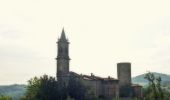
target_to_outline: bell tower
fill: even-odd
[[[57,61],[57,72],[56,76],[58,81],[63,83],[63,81],[66,85],[68,84],[69,74],[69,60],[70,62],[69,53],[69,43],[67,38],[66,40],[65,32],[63,28],[60,38],[59,38],[57,43],[58,45],[58,54],[56,59]]]

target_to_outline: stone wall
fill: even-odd
[[[131,85],[131,63],[118,63],[117,66],[117,72],[118,76],[117,74],[119,82],[119,86],[124,86]]]
[[[85,83],[89,85],[94,92],[96,94],[93,94],[97,97],[104,97],[105,99],[106,100],[112,100],[114,98],[119,96],[119,89],[118,80],[83,80]]]
[[[133,96],[138,98],[142,98],[143,94],[142,96],[142,87],[138,85],[134,85],[133,87],[132,85],[133,91]]]
[[[122,97],[130,97],[134,94],[132,94],[131,79],[131,63],[118,63],[117,66],[117,71],[119,83],[119,92],[120,90],[119,96]]]

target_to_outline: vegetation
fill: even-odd
[[[55,79],[55,78],[47,76],[48,75],[45,75],[39,78],[35,77],[29,80],[28,83],[27,89],[26,92],[25,97],[22,98],[22,100],[62,100],[65,94],[61,94],[65,92],[62,90],[61,89],[57,84],[58,84],[56,80]]]
[[[14,85],[0,86],[0,96],[3,95],[4,96],[8,96],[12,98],[12,100],[19,100],[21,96],[22,97],[23,96],[26,90],[26,85],[20,85],[14,84]]]
[[[64,85],[59,84],[55,79],[54,77],[46,76],[48,75],[44,75],[41,77],[35,77],[29,80],[27,86],[25,85],[14,85],[4,86],[0,86],[0,100],[20,100],[21,97],[23,98],[21,100],[104,100],[104,98],[102,95],[97,99],[98,98],[94,96],[94,92],[93,89],[88,86],[88,84],[84,83],[84,81],[73,75],[74,76],[70,76],[70,78],[68,88]],[[170,100],[169,98],[170,96],[170,82],[168,80],[169,75],[155,73],[150,73],[150,72],[140,77],[142,78],[136,77],[139,79],[145,78],[145,81],[143,81],[148,83],[143,89],[143,96],[145,100]],[[115,98],[112,100],[122,100],[119,98]],[[135,98],[131,100],[137,100],[139,99]],[[162,76],[163,75],[163,79]]]
[[[10,100],[12,99],[8,96],[1,95],[0,98],[0,100]]]
[[[147,73],[143,74],[142,74],[132,78],[132,82],[136,84],[141,84],[139,85],[145,86],[149,84],[149,81],[144,78]],[[165,86],[170,85],[170,75],[160,73],[152,72],[151,73],[156,77],[161,77],[161,83],[167,85]]]
[[[155,77],[154,74],[149,72],[149,74],[148,72],[145,76],[145,79],[148,80],[149,85],[148,86],[144,91],[144,94],[145,100],[169,100],[170,93],[162,88],[161,79],[161,77]]]
[[[28,81],[27,91],[26,92],[25,97],[22,98],[22,100],[66,100],[66,99],[70,100],[74,99],[75,100],[88,100],[86,99],[90,100],[89,97],[90,96],[85,95],[89,93],[89,87],[85,85],[82,81],[75,78],[76,77],[71,77],[70,81],[69,79],[69,84],[67,89],[66,86],[62,84],[62,85],[58,82],[55,79],[55,78],[45,75],[39,78],[35,77],[32,79]]]

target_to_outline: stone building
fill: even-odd
[[[131,63],[126,63],[128,62],[122,63],[118,63],[117,66],[117,73],[118,79],[113,78],[109,76],[110,77],[105,78],[99,77],[92,74],[90,75],[80,75],[74,72],[70,72],[69,69],[69,63],[70,59],[69,54],[69,42],[65,35],[64,29],[63,28],[61,35],[61,36],[58,40],[57,45],[58,43],[58,54],[56,59],[57,61],[57,75],[56,73],[57,80],[60,82],[64,82],[61,84],[65,84],[68,85],[68,82],[69,78],[71,75],[81,79],[85,82],[89,84],[94,91],[95,93],[94,95],[97,97],[103,96],[106,100],[110,100],[116,97],[124,98],[135,97],[141,98],[142,96],[141,86],[140,85],[132,84],[131,79]]]

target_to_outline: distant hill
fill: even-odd
[[[132,78],[132,83],[139,84],[143,86],[148,84],[148,82],[145,78],[144,80],[145,74],[141,74],[143,75],[139,75],[137,76]],[[154,72],[150,72],[153,73],[156,77],[160,76],[162,80],[162,83],[165,84],[170,85],[170,75],[160,73]]]
[[[0,95],[6,95],[12,98],[12,100],[19,100],[19,98],[21,98],[24,94],[26,90],[26,85],[21,85],[13,84],[15,85],[10,85],[0,86]]]

